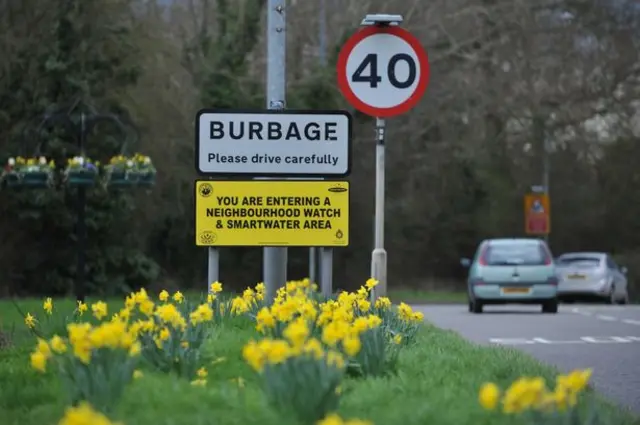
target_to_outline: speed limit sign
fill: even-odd
[[[430,70],[427,54],[416,37],[402,28],[394,27],[371,26],[363,29],[356,33],[345,43],[338,57],[337,68],[338,83],[342,93],[350,104],[358,110],[368,115],[383,118],[403,114],[415,106],[424,94],[429,82]]]

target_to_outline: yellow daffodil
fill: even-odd
[[[43,310],[47,313],[45,314],[51,315],[53,311],[53,303],[52,298],[49,297],[45,299],[43,303]]]
[[[379,284],[379,281],[373,278],[371,278],[367,280],[365,284],[366,288],[370,290]]]
[[[76,309],[79,315],[81,315],[88,310],[88,308],[87,304],[79,300],[78,299]]]
[[[33,316],[29,313],[27,313],[24,319],[25,324],[27,327],[32,329],[33,328],[36,326],[37,321],[34,316]]]
[[[58,335],[54,335],[50,341],[50,346],[52,351],[58,354],[61,354],[67,351],[67,347],[66,344],[63,339],[59,336]]]
[[[162,290],[159,294],[158,299],[163,302],[167,302],[170,296],[168,291],[164,290]]]
[[[492,410],[495,409],[500,399],[500,391],[496,384],[492,383],[485,383],[481,388],[479,394],[479,401],[482,407],[488,410]]]
[[[40,372],[46,372],[47,357],[42,353],[38,351],[36,351],[31,354],[30,358],[31,366],[36,370]]]
[[[184,297],[182,293],[180,291],[176,291],[172,297],[174,301],[178,303],[182,303],[184,301]]]
[[[356,336],[347,336],[342,342],[344,350],[347,355],[352,357],[356,355],[360,352],[361,347],[361,343],[360,339]]]
[[[91,308],[93,314],[96,319],[101,320],[105,317],[106,317],[108,313],[108,309],[107,304],[101,301],[97,301],[96,303],[92,304]]]
[[[63,417],[58,423],[58,425],[120,425],[122,424],[112,422],[100,412],[94,410],[91,405],[83,401],[76,406],[67,408]]]
[[[215,294],[222,292],[223,288],[221,283],[217,281],[210,284],[210,291]]]

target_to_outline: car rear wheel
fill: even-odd
[[[618,302],[615,296],[615,286],[612,285],[609,296],[608,297],[607,303],[611,305],[614,305],[618,303]]]
[[[472,302],[470,299],[469,304],[469,312],[476,314],[481,314],[483,311],[483,307],[482,303],[477,300],[473,300]]]
[[[553,301],[548,301],[543,304],[542,305],[542,313],[545,313],[554,314],[558,312],[558,301],[556,300],[551,300]]]
[[[625,293],[624,297],[619,300],[619,304],[620,304],[624,305],[629,303],[629,297],[628,293]]]

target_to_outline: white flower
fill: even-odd
[[[147,156],[148,157],[145,157],[143,162],[144,162],[145,165],[149,165],[151,163],[151,159]]]
[[[42,155],[39,159],[39,163],[42,165],[46,165],[47,163],[47,161],[45,157],[43,156]]]
[[[84,165],[85,160],[84,157],[80,156],[79,156],[75,158],[79,165]]]
[[[126,163],[127,167],[133,167],[133,162],[132,160],[128,160]]]
[[[13,166],[14,166],[16,162],[14,158],[9,158],[8,161],[8,165]]]

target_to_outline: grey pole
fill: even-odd
[[[320,62],[322,66],[326,66],[327,62],[327,27],[326,18],[327,14],[326,7],[326,0],[320,0],[319,21],[319,46],[318,50]],[[321,278],[318,275],[318,270],[319,268],[318,263],[320,260],[320,268],[322,268],[321,261],[323,260],[318,256],[320,250],[315,247],[309,247],[309,271],[308,276],[311,282],[319,283]]]
[[[309,250],[309,269],[308,274],[309,280],[313,283],[318,283],[317,268],[317,249],[314,247],[310,247]]]
[[[326,0],[320,0],[319,38],[319,55],[321,64],[324,66],[327,64],[327,26],[326,19],[327,15],[326,4]]]
[[[220,251],[218,247],[208,247],[208,266],[207,279],[208,281],[206,287],[207,287],[207,291],[210,295],[212,293],[211,288],[212,283],[220,280]]]
[[[386,296],[387,292],[387,253],[384,247],[385,213],[385,135],[386,123],[384,119],[376,118],[376,167],[375,190],[375,212],[374,247],[371,258],[371,276],[380,282],[371,293],[372,299],[382,296]]]
[[[326,297],[331,297],[333,290],[333,249],[328,247],[321,247],[320,250],[320,260],[321,271],[320,276],[321,280],[320,287],[322,295]]]
[[[219,249],[216,247],[208,247],[208,278],[207,289],[208,293],[212,293],[211,290],[211,284],[214,282],[219,281]]]
[[[285,0],[268,0],[267,32],[267,109],[285,109],[286,81],[286,13]],[[284,286],[287,279],[287,248],[279,247],[265,247],[263,251],[263,278],[266,288],[266,299],[268,303],[274,299],[277,288]]]
[[[550,204],[550,194],[549,190],[550,180],[550,157],[549,159],[550,151],[550,144],[545,130],[544,134],[543,149],[543,159],[542,168],[543,170],[542,181],[544,193],[546,194],[549,199]],[[548,244],[549,238],[549,234],[544,235],[544,239]],[[551,221],[550,212],[549,210],[549,221]]]

